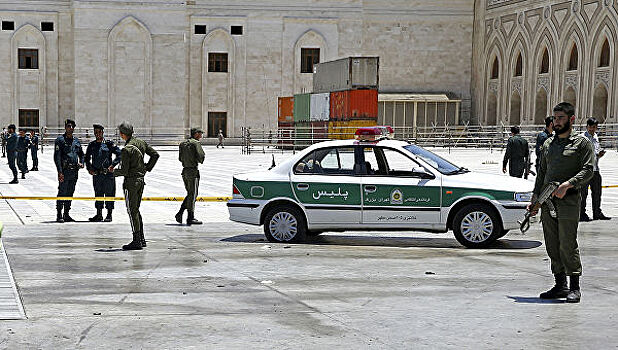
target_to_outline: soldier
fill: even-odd
[[[93,177],[94,192],[96,197],[114,197],[116,189],[114,174],[108,171],[110,166],[116,166],[121,161],[121,149],[111,140],[104,139],[104,127],[99,124],[93,124],[95,139],[89,143],[87,149],[85,157],[85,164],[88,171]],[[108,222],[112,222],[112,214],[114,207],[114,201],[105,201],[105,207],[107,210],[107,214],[104,220],[102,214],[103,206],[103,201],[95,201],[95,207],[97,211],[95,216],[88,220],[92,222],[98,222],[103,221]],[[117,156],[112,161],[112,154]]]
[[[6,156],[6,146],[8,134],[6,128],[3,128],[2,133],[0,134],[2,150],[2,158],[5,158]]]
[[[133,137],[133,126],[127,122],[124,122],[118,126],[120,137],[127,142],[121,153],[121,166],[118,170],[114,170],[114,165],[110,165],[109,171],[114,173],[114,176],[124,176],[123,186],[127,210],[132,229],[133,240],[128,244],[122,247],[123,250],[140,250],[147,245],[144,235],[142,218],[139,209],[145,184],[144,179],[145,173],[152,170],[159,158],[159,154],[143,140]],[[148,164],[144,164],[144,153],[149,156]]]
[[[535,162],[535,166],[538,175],[538,170],[540,162],[541,152],[541,148],[546,140],[550,137],[553,131],[553,117],[549,117],[545,118],[545,124],[546,126],[544,130],[539,133],[536,137],[535,152],[536,159]]]
[[[33,165],[32,169],[29,170],[34,171],[38,171],[38,154],[39,139],[38,135],[36,135],[34,130],[30,130],[30,148]]]
[[[198,163],[203,163],[205,156],[200,141],[203,135],[203,130],[196,128],[192,128],[190,138],[179,145],[179,160],[182,164],[183,168],[182,175],[183,180],[187,194],[183,202],[179,211],[175,216],[176,222],[181,223],[184,210],[187,209],[188,213],[187,221],[187,225],[198,224],[202,224],[202,222],[195,219],[194,215],[195,203],[198,194],[200,175],[198,168]]]
[[[520,136],[520,128],[514,125],[511,129],[511,136],[508,141],[506,150],[503,161],[503,173],[506,173],[506,167],[509,162],[509,176],[521,178],[523,176],[528,164],[528,160],[529,154],[527,141]]]
[[[7,143],[6,147],[9,167],[13,174],[13,180],[8,183],[11,184],[15,184],[19,183],[17,174],[18,172],[16,166],[16,160],[17,156],[16,152],[17,148],[17,136],[15,133],[16,128],[14,124],[10,124],[7,128],[7,138],[6,136]]]
[[[548,205],[543,203],[541,217],[545,242],[547,252],[551,261],[551,269],[555,279],[555,286],[546,292],[540,294],[540,298],[547,299],[566,298],[567,302],[575,303],[580,301],[581,295],[579,281],[582,270],[577,240],[577,233],[581,201],[580,188],[592,179],[594,159],[594,151],[591,143],[585,136],[573,134],[572,125],[575,121],[574,108],[570,103],[562,102],[554,107],[554,127],[555,135],[549,137],[541,148],[542,155],[533,193],[533,202],[540,193],[545,185],[551,182],[557,182],[561,185],[554,191],[552,200],[555,211],[556,217],[552,217]],[[570,287],[567,287],[567,276],[570,276]],[[537,211],[531,211],[534,216]],[[530,203],[528,210],[532,209]]]
[[[603,157],[606,152],[601,148],[597,134],[598,126],[598,121],[594,118],[589,118],[587,121],[587,131],[582,135],[590,140],[593,146],[595,157],[593,176],[591,181],[582,187],[582,197],[580,215],[580,221],[591,221],[590,217],[586,214],[586,205],[589,186],[592,194],[593,220],[611,220],[611,218],[606,216],[602,213],[601,206],[602,180],[599,169],[599,159]]]
[[[65,119],[65,133],[55,140],[54,153],[54,160],[58,174],[59,187],[57,197],[72,197],[74,193],[78,177],[78,173],[79,169],[84,167],[84,154],[79,139],[73,135],[76,123],[70,119]],[[60,223],[76,221],[68,215],[71,207],[71,200],[57,200],[57,217],[56,221]]]
[[[19,128],[19,134],[17,138],[17,161],[18,167],[22,175],[21,178],[25,180],[25,173],[29,173],[27,162],[27,156],[28,150],[30,146],[30,138],[26,134],[24,128]]]

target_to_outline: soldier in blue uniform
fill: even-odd
[[[27,153],[30,146],[30,138],[26,134],[24,128],[19,128],[19,134],[17,138],[17,161],[18,167],[22,175],[21,178],[25,180],[25,173],[29,173],[27,162]]]
[[[34,130],[30,130],[30,148],[33,165],[30,171],[38,171],[38,155],[39,137],[35,132]]]
[[[115,179],[113,173],[108,171],[109,166],[115,167],[121,161],[121,149],[111,140],[104,139],[104,127],[99,124],[93,124],[95,139],[88,144],[87,150],[85,156],[85,164],[88,171],[93,177],[93,184],[96,197],[114,197],[116,189]],[[103,201],[95,201],[95,207],[98,213],[93,217],[88,220],[92,222],[98,222],[103,221],[108,222],[112,222],[112,212],[114,208],[114,201],[105,201],[105,207],[108,213],[103,220],[102,211],[104,206]],[[112,161],[112,154],[117,156]]]
[[[9,167],[13,174],[13,180],[9,184],[16,184],[19,182],[17,176],[18,172],[16,166],[16,160],[17,154],[16,156],[17,144],[17,136],[15,133],[16,126],[14,124],[10,124],[7,128],[7,143],[6,147]]]
[[[59,187],[58,188],[58,197],[72,197],[74,193],[79,169],[84,167],[84,154],[78,138],[73,136],[73,132],[76,124],[73,120],[67,119],[65,122],[65,133],[55,140],[54,155],[54,160],[58,174]],[[68,215],[71,207],[71,200],[63,201],[57,200],[57,223],[76,221]]]

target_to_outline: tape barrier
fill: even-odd
[[[602,186],[602,188],[618,188],[618,185],[608,185],[606,186]]]
[[[34,196],[0,196],[0,199],[25,200],[66,200],[89,201],[123,201],[126,199],[123,197],[56,197]],[[181,202],[184,200],[184,197],[143,197],[141,201],[158,201]],[[195,202],[226,202],[232,199],[232,197],[222,197],[197,197]]]

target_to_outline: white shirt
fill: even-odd
[[[599,171],[599,167],[598,165],[599,161],[599,157],[598,156],[601,151],[601,147],[599,141],[597,133],[596,132],[593,136],[587,131],[583,133],[583,136],[587,137],[592,143],[593,145],[595,157],[594,167],[594,171]]]

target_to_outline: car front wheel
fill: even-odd
[[[307,233],[306,223],[302,212],[296,208],[291,206],[278,206],[269,210],[266,215],[264,223],[264,230],[267,240],[271,242],[283,242],[296,243],[305,241]]]
[[[453,230],[455,237],[463,246],[470,248],[482,248],[486,247],[497,239],[503,232],[502,226],[493,208],[486,204],[471,204],[461,208],[454,217]]]

